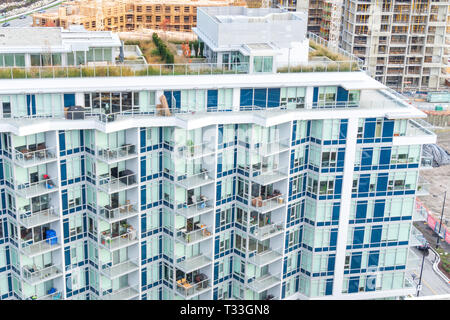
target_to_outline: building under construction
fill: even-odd
[[[70,25],[83,25],[86,30],[102,30],[119,32],[126,31],[134,31],[142,29],[162,29],[170,31],[191,31],[191,28],[196,26],[197,14],[196,8],[202,6],[211,6],[246,5],[245,1],[241,0],[75,0],[63,4],[54,12],[37,13],[33,15],[33,26],[54,26],[66,28]]]

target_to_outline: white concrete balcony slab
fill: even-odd
[[[57,237],[52,237],[54,238],[49,238],[38,242],[28,241],[21,241],[21,251],[26,255],[31,258],[42,254],[56,250],[61,248],[61,245],[56,241],[58,241]]]
[[[213,183],[214,183],[214,179],[207,170],[203,170],[205,171],[195,174],[179,173],[174,173],[175,181],[175,183],[182,187],[186,189],[190,189],[197,188]]]
[[[178,268],[184,272],[187,273],[197,270],[206,266],[212,263],[211,259],[201,254],[196,256],[188,258],[182,261],[176,263],[177,268]]]
[[[248,260],[249,261],[255,264],[260,267],[274,262],[277,261],[282,258],[282,253],[281,255],[282,249],[280,248],[274,249],[270,248],[266,248],[268,249],[261,252],[257,252],[257,251],[250,253]]]
[[[139,263],[138,259],[132,259],[116,264],[111,264],[111,262],[107,263],[101,265],[100,269],[102,273],[103,274],[107,277],[111,279],[113,279],[121,276],[127,274],[131,273],[135,271],[139,270]]]
[[[47,209],[46,210],[42,210],[37,212],[31,212],[19,213],[19,223],[28,229],[34,227],[56,221],[58,221],[60,218],[55,209]]]
[[[248,283],[248,287],[255,291],[255,292],[260,293],[273,287],[281,284],[281,278],[280,274],[274,275],[269,274],[258,278],[256,278],[252,281]]]
[[[139,296],[139,290],[138,286],[130,286],[115,290],[114,290],[110,293],[102,296],[101,299],[104,300],[129,300],[133,298],[135,298]]]
[[[32,286],[39,284],[46,281],[54,279],[63,275],[62,271],[61,266],[57,265],[53,265],[48,267],[40,269],[30,266],[24,266],[22,269],[23,274],[23,278],[25,282]]]

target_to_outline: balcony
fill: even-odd
[[[177,267],[178,268],[184,272],[187,273],[197,270],[208,265],[212,262],[209,258],[201,254],[199,254],[199,255],[185,259],[176,263]],[[177,261],[180,259],[178,257]]]
[[[199,158],[210,155],[215,153],[215,151],[214,146],[209,143],[201,143],[203,144],[193,145],[194,144],[188,145],[177,145],[173,146],[173,153],[178,157],[190,160],[193,159]]]
[[[139,268],[139,263],[138,259],[130,259],[123,262],[117,264],[113,264],[110,262],[102,264],[101,265],[100,269],[103,274],[109,278],[112,279],[116,278],[121,276],[138,270]]]
[[[100,299],[104,300],[129,300],[138,296],[139,296],[139,287],[137,286],[129,286],[116,290],[112,291],[112,292],[105,295]]]
[[[413,221],[426,221],[428,216],[428,212],[426,208],[423,206],[422,202],[417,199],[416,198],[415,208],[414,206],[413,215]]]
[[[59,291],[55,291],[55,292],[37,298],[36,300],[61,300],[63,299],[62,294],[63,293]]]
[[[103,190],[108,193],[114,193],[118,192],[137,186],[137,175],[130,170],[124,170],[119,173],[119,177],[114,177],[107,175],[99,177],[98,181],[99,187]]]
[[[110,251],[112,251],[132,245],[138,242],[136,230],[130,226],[126,228],[126,232],[121,233],[118,235],[112,235],[109,231],[102,231],[100,238],[100,244],[105,248]]]
[[[204,198],[199,201],[195,203],[189,205],[185,202],[180,202],[175,204],[175,211],[186,218],[191,218],[196,216],[207,212],[213,210],[213,205],[211,200]]]
[[[120,205],[117,208],[113,208],[109,205],[103,206],[99,206],[99,217],[108,222],[111,223],[128,218],[135,215],[139,213],[138,207],[136,203],[131,203],[127,199],[126,204]]]
[[[430,194],[429,191],[430,184],[428,181],[421,177],[420,176],[417,185],[416,196],[426,196]]]
[[[19,212],[19,223],[28,229],[33,227],[52,222],[57,221],[59,220],[59,216],[55,210],[53,209],[45,209],[47,210],[43,210],[36,212]]]
[[[265,168],[263,163],[262,169],[260,163],[258,167],[253,166],[252,171],[252,175],[251,179],[252,181],[264,186],[270,184],[280,181],[288,177],[286,173],[289,169],[287,167],[279,168],[275,164],[272,168],[267,166]]]
[[[15,189],[17,194],[22,197],[27,199],[46,194],[57,191],[58,189],[57,181],[55,179],[51,179],[47,178],[36,182],[30,183],[29,182],[25,183],[19,183],[15,182]]]
[[[269,289],[281,283],[281,274],[274,275],[268,274],[257,278],[255,278],[250,283],[250,279],[248,285],[252,290],[253,290],[258,293]]]
[[[275,223],[271,224],[267,224],[263,226],[250,226],[250,234],[255,238],[261,241],[265,240],[282,233],[284,232],[284,224],[282,223],[273,224]]]
[[[33,286],[45,281],[50,280],[62,276],[62,272],[60,266],[51,265],[51,266],[41,269],[39,269],[35,266],[24,266],[22,269],[23,274],[23,278],[29,285]]]
[[[57,241],[57,237],[52,237],[38,242],[34,242],[34,244],[32,240],[25,241],[21,241],[21,249],[29,258],[46,253],[61,248],[61,246]]]
[[[269,247],[265,250],[260,252],[256,251],[251,252],[249,255],[248,261],[249,261],[255,264],[260,267],[271,263],[276,261],[282,257],[282,253],[281,255],[282,250],[281,248],[273,249]]]
[[[214,180],[206,169],[204,169],[199,173],[195,174],[179,173],[174,173],[175,179],[175,183],[186,189],[192,189],[200,187],[214,182]]]
[[[273,142],[265,143],[260,143],[254,144],[250,146],[250,150],[257,153],[262,156],[266,157],[268,156],[277,154],[288,150],[289,148],[289,139],[280,139]]]
[[[194,228],[196,230],[188,231],[187,231],[186,227],[185,227],[181,229],[177,230],[176,237],[177,240],[185,244],[193,244],[208,239],[212,237],[212,233],[207,229],[206,225],[201,224],[197,226],[198,230],[195,225]]]
[[[183,298],[188,299],[192,298],[207,291],[211,288],[209,279],[206,279],[196,283],[190,283],[185,280],[187,279],[181,279],[177,281],[176,281],[174,285],[176,286],[176,293],[182,296]]]
[[[100,160],[109,164],[120,161],[127,160],[133,158],[137,156],[136,150],[136,146],[133,144],[123,144],[122,146],[115,148],[105,148],[107,149],[99,148],[97,150],[97,156]]]
[[[14,160],[19,166],[24,167],[29,167],[38,165],[46,163],[53,161],[57,159],[56,154],[56,148],[46,148],[44,143],[40,145],[38,145],[37,150],[30,150],[24,147],[13,150],[9,149],[10,154],[11,153]]]
[[[432,169],[433,167],[433,157],[427,156],[422,156],[421,158],[420,165],[420,169]]]
[[[275,194],[265,199],[262,199],[262,196],[257,197],[253,197],[251,204],[252,208],[261,213],[272,211],[285,206],[285,204],[284,195],[281,194],[277,195]]]

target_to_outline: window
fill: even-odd
[[[334,105],[336,101],[337,93],[337,87],[319,87],[318,92],[318,106]]]
[[[273,64],[273,57],[271,56],[254,56],[253,67],[253,72],[272,72]]]
[[[292,87],[288,88],[281,88],[281,106],[283,106],[287,108],[288,109],[295,109],[304,108],[305,106],[305,100],[306,88],[304,87]]]
[[[226,206],[228,207],[221,208],[220,215],[220,227],[227,225],[227,224],[231,223],[231,217],[233,208],[230,206]]]

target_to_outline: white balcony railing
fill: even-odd
[[[119,161],[120,160],[126,158],[132,157],[137,155],[136,150],[136,146],[132,144],[125,144],[121,146],[116,148],[97,148],[97,156],[101,159],[107,162]]]
[[[57,237],[51,237],[41,241],[35,242],[31,239],[26,241],[21,240],[21,247],[23,252],[30,257],[30,256],[34,256],[57,249],[60,247]]]
[[[282,223],[279,223],[275,224],[269,224],[262,226],[250,226],[250,232],[253,236],[259,240],[262,240],[278,234],[284,230],[284,224]]]
[[[23,277],[26,281],[32,285],[34,285],[40,282],[55,278],[55,277],[63,275],[60,266],[53,265],[42,269],[39,269],[33,266],[26,266],[22,268],[23,272]]]
[[[21,183],[15,182],[15,187],[16,193],[25,198],[28,198],[37,196],[51,192],[58,191],[58,183],[56,179],[44,179],[39,181],[31,183]]]
[[[103,246],[109,250],[115,250],[131,244],[133,244],[137,242],[137,233],[135,229],[129,229],[128,231],[117,236],[111,237],[111,235],[106,233],[102,233],[100,238],[100,242],[102,246]]]
[[[191,189],[210,183],[214,182],[214,180],[210,175],[208,171],[209,170],[204,169],[202,172],[193,174],[181,173],[174,173],[175,178],[177,183],[187,189]]]
[[[179,280],[175,282],[176,287],[179,294],[186,298],[189,297],[200,294],[206,291],[211,288],[210,286],[210,282],[209,278],[204,280],[196,283],[190,283],[186,281]]]
[[[130,174],[124,175],[121,177],[116,178],[109,176],[105,177],[101,177],[98,179],[99,187],[103,189],[107,192],[109,193],[113,192],[117,192],[137,185],[137,176],[134,172]]]
[[[113,291],[109,293],[102,296],[102,300],[128,300],[133,298],[139,295],[139,287],[137,286],[126,286],[128,287],[121,288]]]
[[[173,147],[173,151],[176,157],[185,158],[189,159],[192,158],[198,158],[214,153],[214,146],[209,143],[201,143],[203,144],[192,145],[188,144],[184,145],[174,145]]]
[[[260,212],[265,212],[277,209],[285,205],[285,200],[284,195],[280,194],[282,195],[275,196],[268,199],[261,199],[261,197],[253,197],[251,201],[251,206]]]
[[[182,215],[187,218],[190,218],[209,211],[213,209],[212,201],[210,200],[202,200],[190,205],[186,205],[188,204],[184,202],[179,202],[175,204],[175,209],[178,214]]]
[[[14,149],[16,150],[9,149],[9,152],[12,153],[13,158],[19,165],[26,166],[31,166],[46,162],[53,160],[56,160],[56,147],[50,148],[42,148],[38,150],[32,151],[25,149]]]
[[[138,208],[136,203],[129,203],[129,201],[127,201],[128,203],[122,205],[118,205],[120,206],[116,208],[112,208],[109,206],[99,206],[99,216],[105,220],[109,222],[115,221],[117,220],[121,220],[134,215],[138,213]]]
[[[267,156],[276,154],[285,151],[289,149],[289,145],[290,139],[288,138],[284,138],[286,139],[279,139],[275,141],[267,143],[265,142],[251,145],[250,150],[254,151],[263,156]]]
[[[277,260],[282,257],[282,248],[278,248],[274,249],[270,248],[267,248],[267,249],[261,252],[255,251],[250,252],[249,257],[249,261],[258,265],[259,267]]]
[[[55,221],[59,220],[59,216],[56,211],[52,208],[44,210],[43,210],[36,212],[20,212],[19,210],[19,219],[20,223],[28,229],[36,226],[41,225]]]
[[[205,225],[201,225],[198,229],[190,231],[186,231],[186,227],[178,230],[176,235],[177,239],[185,243],[186,244],[188,244],[200,241],[208,238],[212,235]]]
[[[133,259],[130,259],[120,263],[114,264],[110,262],[106,263],[101,263],[100,268],[103,273],[108,277],[110,278],[114,278],[125,274],[133,272],[139,269],[139,262],[137,258]]]
[[[271,288],[281,283],[281,274],[271,275],[273,274],[269,274],[253,279],[252,279],[251,283],[249,280],[248,286],[258,293]]]

